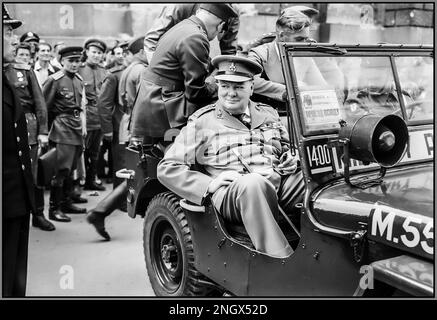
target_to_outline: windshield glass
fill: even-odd
[[[339,127],[339,121],[343,120],[352,124],[357,118],[369,113],[381,115],[396,114],[402,116],[399,99],[403,99],[406,109],[408,120],[433,120],[433,78],[432,74],[433,66],[433,59],[422,57],[399,57],[394,60],[398,65],[401,90],[400,95],[396,88],[394,72],[389,57],[376,56],[370,57],[349,57],[297,57],[293,58],[301,100],[305,132],[309,134],[320,132],[336,132]]]

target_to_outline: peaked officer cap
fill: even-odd
[[[132,40],[129,44],[127,49],[133,54],[135,54],[139,52],[144,46],[144,36],[142,36]]]
[[[85,49],[89,49],[90,46],[93,46],[98,48],[103,52],[105,52],[107,48],[107,47],[106,43],[99,39],[93,38],[92,38],[85,41],[84,46]]]
[[[65,47],[60,50],[59,49],[59,54],[60,54],[62,58],[79,57],[83,56],[82,55],[83,48],[79,46],[69,46]]]
[[[20,37],[20,42],[27,42],[34,41],[39,42],[40,38],[36,33],[30,31],[25,33]]]
[[[214,79],[235,82],[244,82],[253,79],[253,76],[262,72],[262,67],[257,63],[247,58],[239,56],[224,55],[220,55],[212,59],[212,63],[218,70]]]
[[[22,22],[19,20],[11,18],[11,17],[4,3],[2,3],[2,9],[3,21],[3,25],[9,25],[13,28],[11,29],[16,29],[22,25]]]
[[[219,18],[224,21],[228,21],[231,17],[232,18],[238,17],[238,13],[235,10],[230,4],[222,3],[203,3],[205,4],[201,4],[199,8],[200,8],[207,11],[211,13]]]

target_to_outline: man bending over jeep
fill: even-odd
[[[176,138],[174,143],[168,150],[158,166],[158,180],[178,195],[198,205],[202,205],[209,196],[213,204],[223,217],[233,223],[243,223],[256,250],[275,257],[288,257],[293,251],[275,219],[279,215],[278,201],[288,208],[300,200],[303,188],[302,173],[296,173],[298,158],[291,155],[288,133],[280,121],[278,113],[270,106],[252,102],[249,98],[253,92],[254,85],[253,76],[262,70],[260,65],[246,58],[231,56],[218,56],[211,61],[218,71],[215,77],[218,83],[218,102],[196,111],[189,119],[187,125]]]

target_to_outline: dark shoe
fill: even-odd
[[[85,208],[81,208],[77,206],[70,202],[65,202],[61,204],[60,208],[62,212],[72,214],[82,214],[86,213],[86,209]]]
[[[106,189],[104,186],[100,185],[99,185],[94,181],[95,182],[87,183],[84,186],[84,190],[103,191],[107,190]]]
[[[104,222],[105,217],[93,211],[91,211],[87,214],[86,219],[87,221],[94,226],[98,234],[104,238],[105,240],[110,241],[110,236],[105,229]]]
[[[63,222],[70,222],[71,220],[71,218],[64,214],[62,211],[58,210],[56,211],[49,211],[49,219],[54,221]]]
[[[80,196],[72,196],[71,199],[73,203],[79,203],[77,204],[83,203],[87,203],[88,201],[87,199]]]
[[[55,230],[55,226],[43,216],[34,216],[33,214],[32,219],[32,225],[44,231],[51,231]]]

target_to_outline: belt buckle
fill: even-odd
[[[74,117],[79,118],[80,116],[80,111],[76,109],[74,110],[73,111],[73,115]]]

